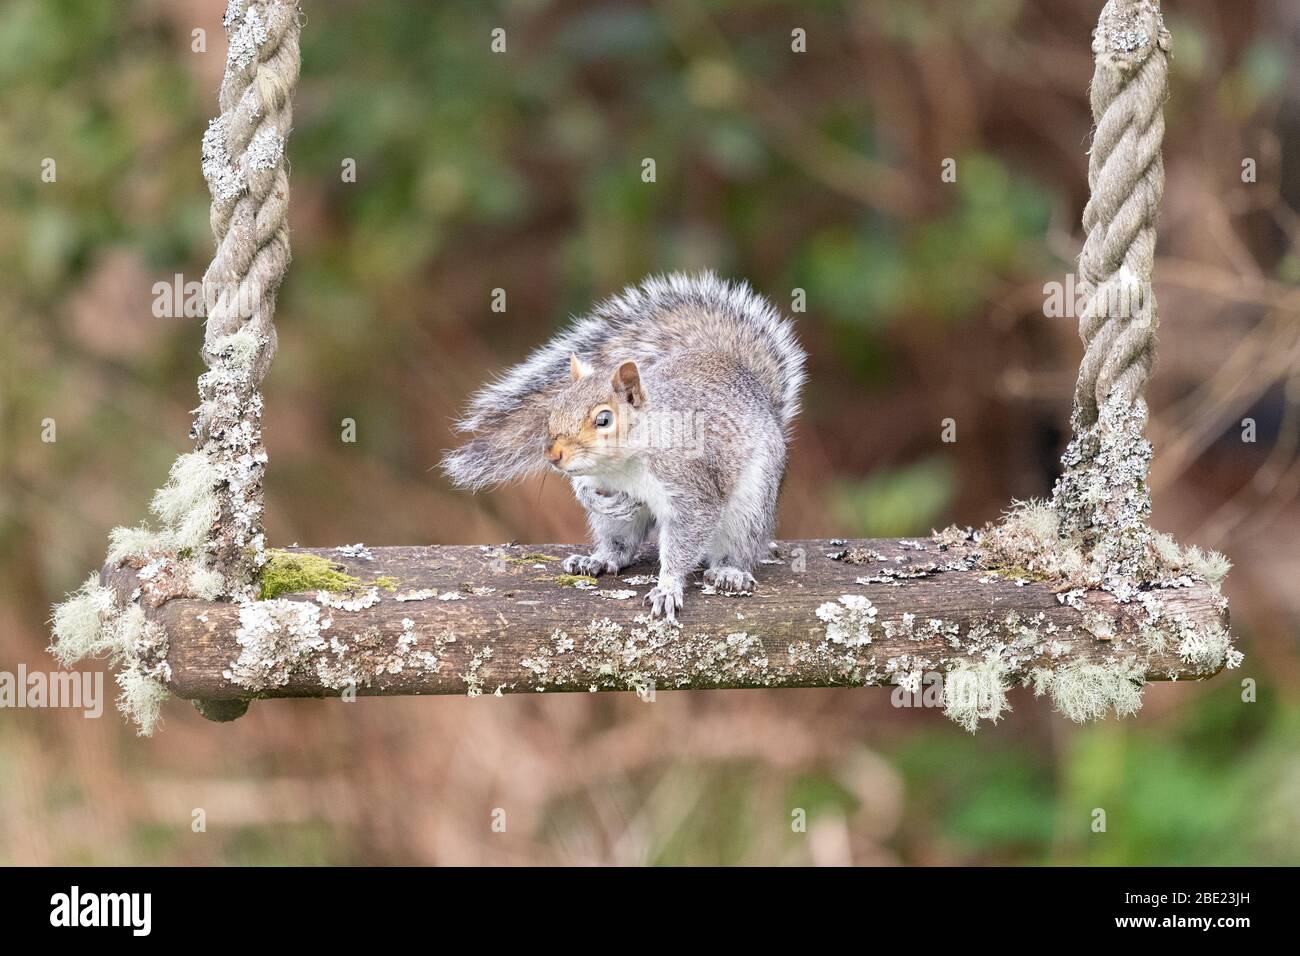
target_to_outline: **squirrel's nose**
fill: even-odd
[[[548,462],[552,464],[559,464],[563,457],[563,453],[558,443],[551,443],[547,448],[545,452],[545,456]]]

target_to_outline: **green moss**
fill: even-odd
[[[997,564],[982,566],[981,570],[996,576],[1013,580],[1027,580],[1033,582],[1045,582],[1054,580],[1052,576],[1042,570],[1032,570],[1022,564]]]
[[[581,583],[596,585],[598,580],[595,577],[587,575],[580,575],[562,574],[555,577],[556,582],[562,586],[569,587],[574,587]]]
[[[273,549],[267,552],[268,560],[261,570],[260,579],[260,597],[265,601],[283,594],[317,590],[340,592],[353,590],[364,585],[361,580],[340,570],[328,560],[315,555],[295,554]]]
[[[505,557],[504,559],[507,563],[516,564],[532,564],[540,562],[546,562],[559,560],[558,557],[538,552],[534,552],[517,557]]]
[[[384,575],[376,578],[369,584],[391,592],[397,590],[401,583],[399,579]]]

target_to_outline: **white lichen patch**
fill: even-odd
[[[897,567],[887,566],[883,568],[876,574],[856,578],[855,582],[860,585],[875,584],[887,584],[895,587],[900,586],[907,580],[925,578],[950,568],[934,562],[918,565],[914,564]]]
[[[219,355],[231,366],[247,374],[251,372],[256,359],[265,345],[265,338],[246,326],[225,335],[216,338],[206,346],[209,352]]]
[[[825,676],[829,683],[863,686],[878,684],[882,678],[874,654],[865,653],[868,644],[841,642],[834,642],[825,638],[819,641],[795,641],[788,644],[786,650],[788,668],[792,670],[805,673],[817,673]],[[831,603],[829,607],[839,607]]]
[[[921,640],[927,637],[924,626],[918,629],[916,615],[906,612],[896,620],[891,619],[883,621],[882,628],[885,637],[892,639],[898,637],[914,640]]]
[[[438,591],[431,589],[419,589],[396,593],[394,600],[398,602],[407,602],[422,601],[437,597]]]
[[[273,169],[280,164],[285,148],[285,140],[273,128],[263,127],[251,138],[244,156],[244,160],[247,169],[262,171]]]
[[[229,122],[228,115],[224,113],[210,120],[201,140],[201,170],[214,201],[220,204],[229,203],[241,195],[246,187],[246,182],[231,157],[228,146]]]
[[[767,686],[778,678],[758,635],[736,630],[721,634],[685,632],[680,625],[640,614],[628,626],[607,618],[595,618],[577,630],[555,629],[548,640],[520,659],[519,666],[532,675],[531,685],[538,691],[550,689],[629,690],[645,696],[657,689],[692,687]]]
[[[893,665],[894,680],[896,685],[908,694],[920,694],[924,673],[923,669],[904,669],[894,661],[887,662],[886,671],[890,672],[890,666]]]
[[[414,618],[402,618],[395,642],[375,624],[350,633],[334,633],[333,619],[324,615],[318,603],[281,599],[245,603],[240,609],[240,625],[235,638],[241,649],[239,657],[224,673],[225,678],[238,686],[255,692],[312,678],[326,689],[341,690],[370,686],[377,677],[399,675],[412,669],[428,674],[436,673],[442,665],[440,655],[444,647],[456,641],[456,634],[445,629],[430,640],[422,635]]]
[[[602,589],[599,593],[602,598],[613,600],[626,600],[636,598],[638,594],[636,590],[622,589]]]
[[[825,625],[825,637],[828,642],[852,648],[866,646],[872,642],[872,627],[879,612],[869,599],[860,595],[842,595],[837,602],[825,602],[817,608],[816,615]]]
[[[699,667],[724,681],[731,679],[750,681],[759,678],[769,670],[770,664],[760,639],[743,631],[729,633],[721,639],[705,645],[699,660]]]
[[[460,676],[465,681],[468,697],[473,698],[480,697],[483,693],[485,676],[481,672],[491,659],[493,655],[493,648],[489,645],[472,652],[467,668]]]
[[[314,657],[314,673],[322,686],[334,690],[372,686],[377,677],[400,675],[409,670],[416,670],[425,675],[437,673],[442,665],[439,654],[446,645],[457,641],[454,633],[444,630],[433,640],[434,650],[422,649],[418,646],[422,639],[414,620],[405,617],[401,622],[401,632],[392,648],[387,648],[385,635],[374,624],[349,638],[334,637],[330,640],[329,653]]]
[[[550,667],[550,655],[544,647],[536,657],[528,656],[521,658],[520,663],[521,667],[533,673],[539,682],[538,690],[545,690],[544,685],[549,677]]]
[[[240,608],[236,642],[241,648],[239,657],[224,673],[225,678],[253,692],[286,685],[302,662],[329,645],[321,633],[320,607],[312,602],[275,599],[247,603]]]
[[[244,10],[241,15],[232,13],[232,9],[228,6],[224,23],[229,34],[228,63],[239,69],[246,69],[257,60],[259,48],[269,38],[269,31],[257,8],[251,7]]]
[[[354,544],[333,548],[334,552],[342,556],[355,558],[367,561],[374,561],[373,551],[362,543],[359,542]]]
[[[323,590],[317,591],[315,599],[322,606],[349,612],[355,612],[367,609],[379,603],[380,599],[378,587],[370,587],[358,595],[347,597],[339,596]]]
[[[1112,616],[1093,611],[1086,611],[1083,616],[1083,628],[1097,640],[1110,642],[1118,637],[1116,622]]]

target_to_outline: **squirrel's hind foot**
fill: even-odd
[[[756,580],[751,573],[736,567],[722,566],[715,566],[707,569],[704,573],[704,582],[721,593],[735,594],[752,592],[756,584]]]
[[[567,558],[562,565],[564,572],[571,575],[585,575],[595,577],[605,574],[616,575],[620,572],[621,568],[617,561],[594,554],[590,556],[575,554]]]

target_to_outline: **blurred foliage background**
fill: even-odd
[[[782,507],[782,535],[902,535],[994,519],[1010,499],[1047,494],[1056,470],[1080,348],[1073,320],[1044,316],[1044,286],[1071,271],[1087,189],[1089,35],[1101,3],[1066,0],[649,3],[543,0],[496,3],[307,0],[292,160],[294,261],[278,307],[281,350],[266,382],[269,537],[278,544],[577,541],[583,518],[560,481],[470,497],[450,490],[433,467],[464,396],[598,298],[652,271],[709,267],[748,280],[787,308],[803,288],[808,308],[797,316],[812,372]],[[1166,5],[1175,43],[1166,153],[1168,183],[1156,274],[1164,328],[1153,402],[1155,525],[1235,560],[1227,587],[1246,665],[1203,685],[1152,685],[1139,718],[1076,728],[1020,690],[1009,719],[970,738],[934,710],[892,708],[887,689],[664,693],[650,706],[630,695],[259,703],[235,725],[210,725],[176,701],[156,739],[136,739],[110,708],[100,721],[61,711],[0,710],[0,863],[1300,863],[1300,527],[1297,404],[1300,400],[1300,61],[1300,8],[1288,0],[1174,0]],[[48,607],[101,562],[107,529],[136,520],[185,441],[199,365],[200,319],[153,317],[154,283],[198,280],[212,251],[198,151],[224,61],[220,0],[10,0],[0,7],[0,670],[47,669]],[[493,28],[506,29],[507,52],[488,51]],[[341,419],[356,419],[357,442],[340,441]],[[491,831],[493,808],[507,810],[507,833]],[[643,158],[656,159],[657,182],[641,182]],[[807,31],[807,53],[791,52],[793,29]],[[489,310],[495,288],[507,290],[507,312]],[[1093,808],[1107,811],[1107,832],[1092,833]],[[940,441],[943,419],[956,420],[957,442]],[[809,832],[791,832],[792,811],[802,808]],[[207,832],[191,832],[194,809],[206,811]],[[1256,442],[1242,442],[1242,419],[1256,421]]]

